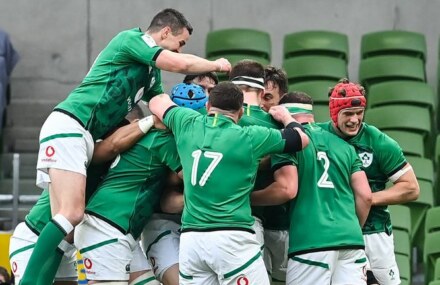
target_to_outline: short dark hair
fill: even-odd
[[[246,76],[258,78],[264,78],[264,66],[260,63],[256,61],[247,59],[245,59],[236,63],[232,68],[229,74],[229,80],[239,76]]]
[[[214,79],[215,84],[218,84],[218,77],[216,73],[214,72],[208,72],[206,73],[194,75],[186,75],[183,80],[184,83],[192,83],[192,82],[195,78],[199,78],[200,80],[206,77],[211,78],[213,81]]]
[[[214,87],[211,91],[208,101],[212,107],[218,108],[222,110],[235,112],[240,110],[243,106],[243,101],[244,99],[242,91],[234,84],[230,82],[221,82]]]
[[[9,273],[7,269],[1,266],[0,267],[0,275],[4,277],[5,278],[5,282],[8,283],[11,281],[11,278]]]
[[[288,92],[288,81],[286,72],[283,69],[274,67],[275,66],[268,65],[265,69],[265,75],[264,80],[266,85],[268,83],[267,82],[271,81],[276,84],[279,88],[282,95]]]
[[[294,103],[310,104],[313,105],[313,100],[307,93],[299,91],[292,91],[294,92],[290,92],[284,95],[279,102],[279,104]]]
[[[178,35],[181,33],[183,28],[187,29],[191,36],[193,29],[191,25],[183,15],[182,13],[172,8],[168,8],[161,11],[155,15],[150,24],[147,30],[151,32],[157,32],[163,28],[169,26],[173,35]]]

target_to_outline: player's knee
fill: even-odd
[[[78,209],[77,209],[73,211],[60,211],[61,215],[62,215],[74,226],[78,225],[83,219],[84,215],[84,210]]]
[[[158,285],[162,284],[158,281],[156,279],[152,271],[150,270],[137,277],[137,278],[131,281],[128,285],[140,284],[151,285]]]

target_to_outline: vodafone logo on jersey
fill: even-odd
[[[249,283],[249,281],[247,277],[243,276],[242,276],[237,279],[237,283],[235,284],[240,285],[248,285]]]
[[[92,269],[93,264],[91,260],[92,259],[86,258],[83,259],[84,262],[84,266],[86,270],[86,274],[88,274],[92,275],[96,274]]]
[[[41,159],[41,161],[46,162],[56,162],[56,159],[53,158],[56,152],[54,147],[52,146],[47,146],[45,150],[45,157]]]
[[[85,258],[84,261],[84,265],[86,269],[91,269],[93,264],[91,260],[89,258]]]
[[[17,263],[14,261],[12,264],[12,270],[15,275],[18,269]]]
[[[55,153],[55,149],[51,146],[49,146],[47,147],[45,152],[47,157],[52,157]]]

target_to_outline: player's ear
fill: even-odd
[[[238,119],[239,121],[241,117],[242,117],[244,113],[244,108],[240,108],[239,112],[238,113]]]

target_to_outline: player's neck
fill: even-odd
[[[238,112],[234,112],[221,109],[220,109],[216,107],[211,107],[208,111],[208,115],[211,115],[220,114],[231,119],[236,123],[237,123],[239,119],[239,115]]]
[[[257,94],[254,92],[243,92],[244,98],[244,103],[248,105],[255,106],[260,106],[260,102],[258,94]]]

